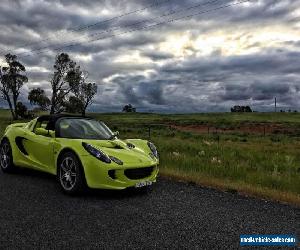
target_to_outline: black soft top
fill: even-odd
[[[57,121],[62,118],[77,118],[88,119],[92,119],[91,117],[81,116],[76,115],[62,114],[55,114],[51,115],[43,115],[37,118],[37,121],[40,122],[45,121],[49,121],[46,128],[48,130],[55,130],[55,126]]]

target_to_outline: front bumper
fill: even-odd
[[[134,187],[138,183],[146,181],[156,182],[157,175],[159,170],[158,163],[151,164],[147,163],[138,164],[130,164],[118,165],[114,163],[108,164],[102,162],[89,156],[85,156],[81,159],[85,174],[85,176],[88,187],[92,188],[103,189],[114,189],[119,190],[124,189],[130,187]],[[135,169],[138,169],[142,171],[130,171]],[[141,170],[145,168],[145,171]]]

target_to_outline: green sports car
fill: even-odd
[[[157,150],[154,144],[148,141],[139,139],[132,139],[122,140],[117,138],[117,133],[113,133],[103,122],[95,120],[91,118],[59,114],[60,115],[49,115],[41,116],[27,123],[18,123],[9,125],[6,129],[0,145],[0,160],[2,172],[12,172],[17,167],[21,167],[34,169],[46,172],[57,176],[63,191],[69,194],[74,194],[83,191],[85,187],[105,189],[124,189],[129,187],[146,188],[156,181],[158,170],[159,158]]]

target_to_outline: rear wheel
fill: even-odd
[[[85,182],[84,175],[83,171],[81,167],[81,164],[78,158],[75,154],[71,152],[68,152],[63,154],[63,155],[60,159],[58,167],[58,176],[60,184],[60,185],[65,193],[72,195],[74,194],[78,194],[82,193],[85,189]]]
[[[0,165],[3,172],[8,173],[12,173],[15,168],[13,164],[13,159],[11,146],[8,140],[6,139],[5,139],[1,142],[0,149]]]

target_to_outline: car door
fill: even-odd
[[[23,143],[25,149],[28,154],[28,156],[34,165],[33,167],[49,172],[53,172],[54,166],[54,146],[55,138],[50,137],[41,135],[36,135],[33,128],[33,131],[25,131]],[[41,123],[36,125],[39,127],[45,127],[45,122],[47,125],[47,121]]]

